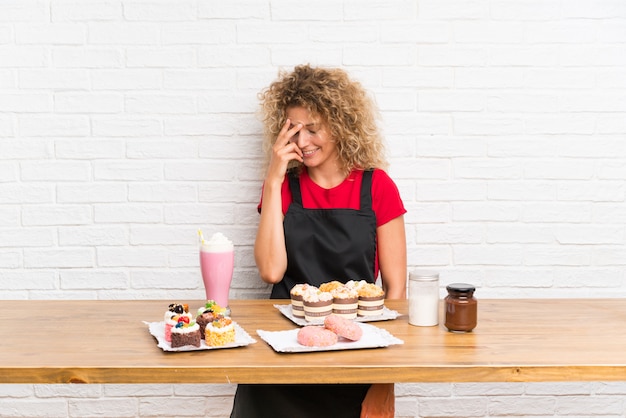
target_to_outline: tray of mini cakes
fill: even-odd
[[[257,342],[248,333],[229,317],[225,315],[226,309],[209,299],[202,307],[198,308],[195,319],[189,311],[188,305],[175,303],[170,304],[164,314],[164,321],[154,322],[143,322],[149,326],[149,332],[156,338],[158,347],[165,351],[190,351],[240,347]]]
[[[391,320],[395,319],[400,315],[397,311],[388,309],[384,304],[384,290],[375,284],[363,281],[349,281],[345,284],[338,281],[332,281],[322,284],[318,287],[306,284],[297,284],[290,291],[291,304],[274,305],[282,314],[298,325],[303,326],[323,323],[326,316],[333,313],[358,322],[367,322]]]
[[[385,347],[396,344],[403,344],[403,341],[395,337],[387,331],[365,322],[391,320],[399,316],[397,311],[390,310],[384,306],[384,293],[382,288],[363,280],[361,281],[350,281],[344,284],[338,281],[324,283],[318,287],[300,283],[290,290],[291,304],[274,305],[283,315],[302,327],[284,331],[272,331],[256,330],[257,334],[277,352],[288,352],[292,353],[303,352],[373,348]]]

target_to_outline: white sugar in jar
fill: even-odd
[[[433,326],[438,325],[439,319],[439,275],[436,271],[422,270],[414,270],[409,273],[409,324],[417,326]]]

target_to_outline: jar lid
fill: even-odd
[[[453,291],[463,293],[475,292],[475,286],[471,284],[463,283],[454,283],[447,285],[446,288],[449,291]]]
[[[414,270],[409,273],[409,279],[411,280],[424,281],[434,281],[439,279],[439,274],[437,271],[425,270]]]

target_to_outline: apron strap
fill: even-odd
[[[292,202],[302,206],[302,199],[300,185],[299,176],[297,176],[293,169],[287,172],[288,176],[290,188],[292,195]]]
[[[363,172],[360,194],[360,211],[372,211],[372,201],[371,190],[373,171],[371,168]],[[291,169],[288,174],[289,183],[293,202],[301,206],[302,206],[302,198],[299,177]]]
[[[360,196],[360,211],[372,211],[372,201],[371,190],[373,170],[369,169],[363,172]]]

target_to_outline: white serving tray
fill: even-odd
[[[291,304],[275,304],[274,307],[278,309],[282,314],[296,324],[301,326],[323,324],[324,319],[322,318],[318,321],[308,321],[303,318],[297,317],[293,315]],[[391,310],[384,306],[381,315],[358,317],[352,320],[356,322],[370,322],[390,320],[396,319],[400,315],[396,310]]]
[[[164,351],[178,352],[185,351],[211,350],[216,349],[232,348],[244,346],[257,342],[242,328],[235,322],[233,321],[235,329],[235,342],[216,347],[207,345],[202,338],[200,347],[197,347],[190,345],[174,348],[171,347],[171,343],[165,340],[165,324],[163,321],[159,322],[148,322],[144,321],[144,323],[148,325],[150,334],[156,338],[158,343],[157,346]]]
[[[357,341],[351,341],[340,337],[338,342],[334,345],[323,347],[310,347],[301,345],[297,341],[297,335],[300,328],[282,331],[274,331],[256,330],[257,334],[277,352],[292,353],[344,350],[389,347],[391,345],[404,344],[404,341],[395,337],[386,330],[366,323],[357,323],[363,330],[363,336]]]

